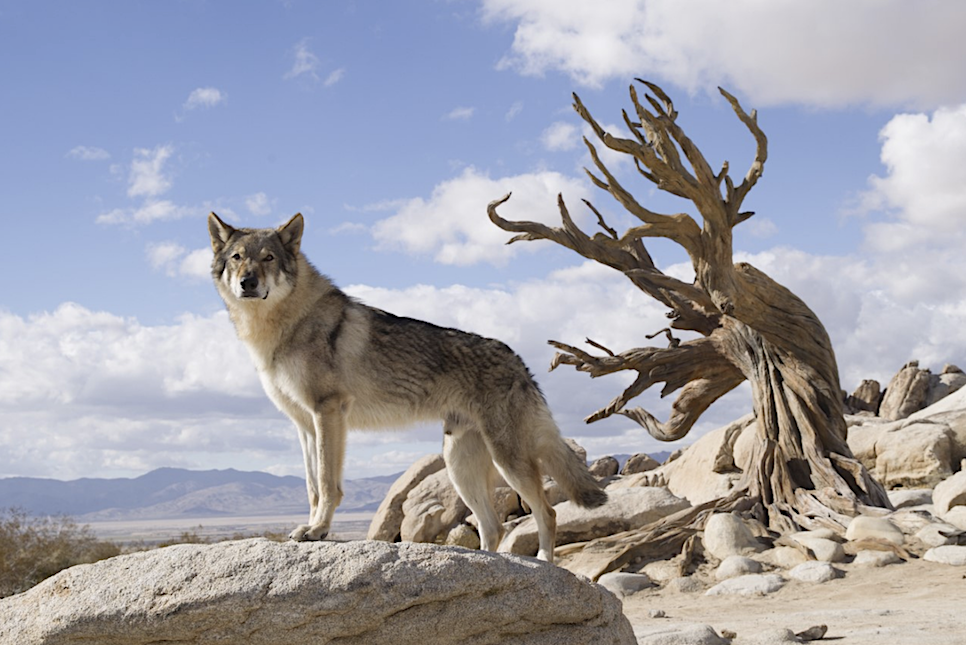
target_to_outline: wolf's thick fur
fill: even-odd
[[[539,557],[552,562],[556,526],[555,514],[544,493],[542,473],[552,476],[575,503],[591,508],[605,503],[606,494],[561,437],[540,390],[520,358],[500,341],[395,315],[362,304],[347,296],[314,268],[299,250],[304,223],[300,213],[278,229],[236,229],[210,214],[209,229],[214,255],[211,274],[239,335],[249,349],[269,398],[297,425],[304,455],[310,514],[308,524],[297,527],[290,536],[296,540],[319,540],[327,536],[334,511],[342,499],[341,481],[348,428],[398,427],[425,420],[443,420],[445,458],[451,479],[463,500],[479,519],[482,547],[495,551],[504,532],[491,500],[495,474],[498,470],[532,510],[539,529]]]

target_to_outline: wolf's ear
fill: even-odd
[[[301,213],[297,213],[285,224],[277,229],[277,233],[281,239],[283,244],[291,253],[296,254],[299,252],[300,244],[304,228],[304,220]]]
[[[212,211],[208,218],[208,225],[211,242],[214,253],[218,254],[224,247],[231,235],[236,229],[226,224]]]

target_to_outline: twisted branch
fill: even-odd
[[[654,437],[663,441],[673,441],[684,437],[704,411],[716,400],[741,383],[745,378],[738,369],[724,358],[714,338],[700,338],[665,348],[638,348],[616,354],[597,343],[589,343],[605,352],[607,356],[595,356],[579,348],[555,341],[548,342],[562,352],[556,353],[551,363],[551,370],[565,364],[587,373],[593,378],[626,370],[638,371],[638,377],[626,390],[607,405],[585,419],[589,424],[619,413],[644,427]],[[647,411],[640,408],[625,409],[628,403],[658,382],[666,383],[661,392],[662,398],[680,389],[681,393],[672,405],[672,412],[668,420],[662,423]]]

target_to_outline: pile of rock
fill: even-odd
[[[753,535],[737,515],[713,515],[693,546],[690,562],[636,562],[626,565],[623,574],[642,575],[643,579],[622,578],[621,585],[667,584],[681,590],[703,590],[715,593],[766,593],[793,579],[821,582],[843,574],[836,566],[884,566],[915,554],[955,561],[966,543],[966,397],[966,374],[949,365],[936,377],[913,361],[902,368],[883,393],[874,381],[865,382],[849,400],[866,402],[867,409],[847,416],[849,448],[886,487],[896,511],[870,510],[870,515],[856,517],[845,536],[826,530],[804,532],[778,538]],[[562,499],[549,479],[546,486],[558,516],[558,546],[583,542],[644,526],[687,508],[731,494],[750,465],[757,436],[753,414],[707,434],[660,465],[646,454],[633,455],[622,468],[615,457],[602,457],[588,466],[606,487],[611,501],[600,509],[582,509]],[[430,456],[415,464],[395,485],[370,527],[369,538],[388,540],[418,540],[479,548],[474,520],[449,483],[441,456]],[[512,490],[502,485],[497,493],[507,532],[499,551],[534,556],[537,546],[536,526]],[[587,572],[585,557],[575,571]],[[560,566],[572,566],[566,556]]]
[[[939,375],[934,375],[929,369],[919,368],[919,361],[914,360],[904,365],[890,381],[883,392],[879,382],[874,380],[863,380],[854,393],[846,398],[846,404],[854,413],[867,412],[888,420],[897,420],[906,418],[923,409],[932,405],[966,385],[966,375],[958,366],[946,364]]]
[[[414,463],[393,485],[371,522],[367,537],[373,540],[422,542],[478,548],[480,543],[476,528],[476,521],[458,495],[449,478],[441,455],[429,455]],[[640,486],[639,474],[659,467],[658,463],[645,453],[629,458],[620,473],[618,460],[610,456],[600,459],[590,465],[591,472],[608,483],[609,503],[597,509],[585,509],[572,504],[549,478],[546,482],[547,494],[557,513],[557,545],[584,541],[640,527],[687,507],[689,503],[662,486]],[[535,521],[522,507],[519,496],[501,480],[496,489],[497,512],[505,523],[506,535],[500,547],[501,552],[532,556],[536,554],[538,541]],[[586,460],[586,452],[575,443],[568,441],[580,458]]]

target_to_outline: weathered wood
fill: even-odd
[[[590,423],[619,413],[635,421],[661,440],[680,440],[713,402],[745,380],[751,384],[758,436],[752,467],[745,472],[735,496],[638,531],[605,538],[580,546],[579,551],[610,553],[610,569],[641,555],[679,551],[709,511],[735,507],[739,498],[754,500],[745,510],[775,533],[825,526],[841,530],[860,505],[890,508],[885,491],[853,457],[846,442],[843,401],[835,356],[828,334],[817,316],[799,297],[748,263],[733,263],[732,230],[754,214],[740,209],[744,200],[761,177],[767,157],[767,138],[758,124],[756,111],[747,114],[733,95],[719,90],[756,142],[755,159],[737,187],[726,160],[717,174],[679,123],[673,103],[660,87],[638,79],[652,94],[641,101],[634,85],[630,89],[634,116],[622,115],[632,138],[619,138],[603,129],[576,94],[573,106],[606,148],[633,156],[640,175],[659,189],[692,202],[702,223],[688,213],[661,214],[642,206],[605,166],[592,142],[585,140],[596,171],[587,171],[592,181],[641,222],[619,234],[588,201],[603,232],[588,236],[573,222],[562,196],[557,199],[563,227],[501,219],[496,210],[510,195],[489,204],[488,216],[500,228],[517,234],[511,241],[546,239],[624,273],[638,288],[670,308],[671,327],[699,332],[701,338],[615,353],[593,342],[591,346],[606,353],[603,357],[557,341],[549,342],[559,350],[550,369],[566,364],[597,377],[625,370],[638,371],[638,377],[623,393],[585,420]],[[669,239],[686,250],[696,274],[693,285],[664,275],[655,265],[642,240],[654,237]],[[668,420],[661,422],[643,408],[627,408],[630,401],[660,381],[663,395],[680,390]]]

